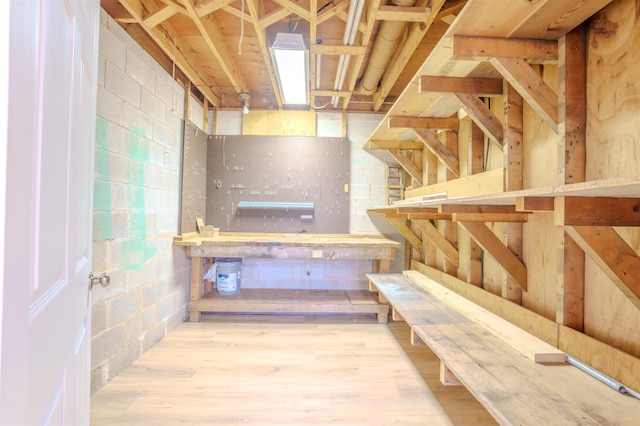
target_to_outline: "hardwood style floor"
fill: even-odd
[[[91,400],[91,425],[124,424],[275,425],[487,425],[495,423],[488,413],[462,386],[443,386],[439,381],[439,360],[425,347],[413,347],[409,344],[410,330],[404,323],[377,324],[375,317],[330,317],[216,315],[204,317],[201,323],[184,323],[93,396]]]

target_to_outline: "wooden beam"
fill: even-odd
[[[514,205],[496,205],[488,204],[484,205],[480,204],[441,204],[438,208],[439,213],[471,213],[475,214],[484,213],[500,213],[500,214],[517,213]]]
[[[524,129],[523,98],[509,83],[505,82],[504,87],[505,98],[504,111],[504,135],[503,164],[506,170],[506,191],[515,191],[524,189],[523,158],[523,135]],[[523,222],[515,221],[505,224],[506,242],[508,249],[522,259],[523,241]],[[502,296],[506,299],[518,304],[522,304],[522,290],[511,277],[505,276],[502,282]]]
[[[558,95],[545,83],[540,75],[524,60],[515,58],[494,58],[490,62],[501,74],[522,96],[527,102],[543,119],[555,132],[558,132]]]
[[[483,97],[501,96],[505,93],[503,91],[503,79],[487,78],[459,77],[431,76],[424,75],[420,77],[419,86],[419,93],[461,93],[472,94]]]
[[[458,245],[458,224],[451,221],[449,221],[444,224],[445,228],[445,237],[451,244],[457,247]],[[446,148],[458,159],[458,136],[457,131],[446,131],[445,135],[446,139]],[[444,271],[453,275],[458,276],[458,265],[445,259]],[[460,174],[456,174],[449,170],[445,170],[446,181],[456,180]]]
[[[217,61],[217,65],[221,68],[233,87],[237,93],[249,91],[249,87],[244,78],[237,68],[225,46],[224,42],[224,38],[212,15],[205,18],[200,17],[196,10],[194,0],[184,0],[183,4],[201,35],[205,43]]]
[[[460,35],[453,35],[453,59],[461,59],[483,61],[488,61],[496,57],[511,58],[520,58],[525,60],[530,63],[556,63],[558,60],[558,43],[554,40],[530,39],[520,39],[472,36]]]
[[[461,93],[456,93],[455,95],[461,103],[465,111],[469,116],[498,147],[502,150],[503,144],[503,124],[493,113],[481,99],[474,95]]]
[[[510,250],[504,244],[486,224],[478,222],[458,222],[465,228],[479,245],[496,260],[525,292],[527,289],[527,268],[517,256]]]
[[[539,211],[554,212],[554,197],[516,197],[516,211]]]
[[[414,129],[416,134],[429,150],[433,152],[437,157],[454,175],[459,176],[460,173],[459,168],[459,160],[437,137],[431,130],[425,129]]]
[[[350,56],[364,55],[366,52],[367,46],[345,45],[339,45],[317,44],[311,44],[311,54],[317,54],[337,56],[340,55],[352,55]]]
[[[482,195],[491,194],[504,191],[504,169],[496,169],[470,176],[462,177],[452,181],[438,183],[405,191],[405,199],[429,195],[439,193],[446,193],[448,198],[460,196]]]
[[[603,271],[616,286],[636,307],[640,309],[640,257],[612,227],[606,226],[574,226],[565,228],[566,231],[571,237],[582,249]]]
[[[422,232],[424,242],[424,237],[428,238],[442,253],[449,261],[457,267],[459,266],[459,256],[457,248],[452,245],[438,230],[429,220],[413,220],[413,222]]]
[[[202,94],[215,106],[219,106],[221,101],[219,97],[211,90],[207,81],[203,80],[198,71],[189,61],[183,52],[189,50],[185,44],[179,40],[170,38],[167,33],[159,30],[159,27],[151,28],[146,25],[143,20],[143,14],[144,8],[139,0],[119,0],[123,7],[133,16],[135,20],[162,50],[180,69],[189,80],[198,86]]]
[[[452,221],[457,222],[494,222],[517,223],[527,222],[529,213],[452,213]]]
[[[373,98],[374,103],[373,110],[377,112],[381,107],[384,101],[387,97],[401,74],[404,70],[416,50],[421,43],[426,33],[430,29],[440,10],[444,4],[446,0],[433,0],[429,2],[431,8],[431,12],[426,20],[409,24],[407,35],[402,45],[398,51],[392,58],[381,78],[378,90],[374,93]],[[416,6],[423,6],[427,4],[427,0],[419,0]]]
[[[581,25],[559,40],[558,87],[559,98],[558,121],[559,144],[558,152],[562,157],[558,159],[558,185],[584,182],[586,178],[586,140],[587,116],[586,112],[587,58],[587,46],[586,25]],[[562,232],[562,255],[559,259],[558,276],[558,304],[556,310],[556,322],[580,331],[584,331],[585,265],[585,253],[580,247],[566,232]]]
[[[424,147],[424,143],[420,141],[409,141],[387,140],[371,140],[367,142],[366,149],[390,149],[413,150],[422,150]]]
[[[270,26],[282,20],[293,13],[287,8],[282,7],[275,10],[259,18],[258,28],[262,30],[266,29]]]
[[[432,9],[425,7],[416,7],[394,6],[380,6],[376,15],[376,20],[387,20],[399,22],[399,21],[408,22],[426,22]]]
[[[577,226],[640,226],[640,199],[632,198],[590,197],[555,197],[555,215],[554,217],[556,225]]]
[[[260,10],[258,2],[255,0],[246,0],[246,6],[252,23],[254,27],[258,46],[259,46],[263,59],[263,63],[270,80],[272,89],[278,106],[280,108],[283,104],[283,98],[278,86],[276,73],[273,67],[269,53],[269,48],[267,42],[267,38],[266,31],[260,27]]]
[[[170,6],[165,5],[165,6],[153,13],[147,16],[143,21],[145,25],[149,28],[153,28],[171,17],[177,13],[176,9]]]
[[[274,0],[275,3],[279,4],[279,5],[288,9],[293,13],[297,15],[301,18],[307,21],[310,21],[310,12],[298,4],[290,0]]]
[[[333,3],[333,7],[324,9],[320,14],[318,14],[316,19],[317,25],[319,25],[332,18],[345,11],[349,6],[351,0],[339,0]]]
[[[389,149],[388,151],[405,170],[420,184],[422,183],[422,171],[399,149]]]
[[[408,213],[406,218],[413,221],[418,220],[449,220],[449,222],[452,218],[452,214],[438,213]]]
[[[390,116],[388,119],[388,128],[401,128],[424,129],[447,129],[458,130],[459,126],[459,119],[455,116],[446,118],[436,117],[416,117],[394,116]]]
[[[485,172],[485,154],[484,145],[485,137],[483,131],[472,119],[470,123],[471,129],[471,141],[468,164],[469,175]]]
[[[405,239],[412,247],[420,253],[424,252],[423,251],[422,246],[422,242],[416,234],[408,227],[403,219],[393,218],[387,218],[387,220]]]
[[[321,90],[310,90],[311,94],[315,96],[332,97],[336,96],[337,97],[344,97],[349,96],[351,92],[345,91],[322,90]]]
[[[198,17],[202,17],[206,15],[231,4],[235,0],[203,0],[195,6],[195,10]]]

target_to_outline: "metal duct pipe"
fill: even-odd
[[[569,355],[566,355],[566,359],[568,363],[574,366],[605,384],[615,390],[621,393],[625,393],[630,395],[636,398],[640,399],[640,394],[632,389],[628,388],[619,382],[597,370]]]
[[[365,2],[365,0],[353,0],[350,4],[349,10],[345,27],[345,31],[343,37],[343,45],[352,45],[355,41]],[[339,91],[341,90],[345,80],[350,60],[350,55],[341,55],[339,59],[338,67],[336,75],[336,79],[334,85],[334,90]],[[335,109],[338,103],[339,97],[335,96],[330,100]]]
[[[380,80],[392,56],[396,50],[402,36],[405,31],[407,26],[407,22],[383,21],[380,26],[367,66],[358,88],[358,92],[367,95],[372,95],[377,88]],[[411,7],[415,5],[416,0],[392,0],[396,6]]]

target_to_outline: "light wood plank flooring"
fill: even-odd
[[[119,424],[280,425],[485,425],[496,424],[483,407],[462,387],[440,385],[439,378],[439,360],[425,347],[413,347],[409,344],[410,330],[404,323],[377,324],[375,317],[329,317],[214,315],[204,317],[201,323],[184,323],[93,396],[91,400],[91,425]]]

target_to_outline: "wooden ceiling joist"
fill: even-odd
[[[457,116],[447,118],[435,117],[416,117],[394,116],[390,116],[388,119],[388,124],[389,128],[401,128],[424,129],[438,129],[457,130],[459,127],[459,120]]]
[[[285,8],[290,10],[293,13],[297,15],[301,18],[307,21],[310,21],[310,12],[306,9],[298,4],[293,2],[289,0],[274,0],[274,2]]]
[[[334,56],[341,55],[349,55],[353,56],[364,55],[366,52],[367,46],[343,45],[338,45],[316,44],[315,43],[311,45],[311,54],[334,55]]]
[[[457,59],[461,59],[483,61],[489,61],[496,57],[513,58],[520,58],[525,60],[529,63],[534,63],[541,64],[558,62],[558,42],[554,40],[528,39],[521,39],[454,35],[453,57]]]
[[[182,41],[172,37],[165,31],[160,30],[159,26],[151,28],[143,22],[144,8],[140,0],[119,0],[122,5],[138,24],[143,28],[162,50],[180,69],[191,82],[197,86],[200,91],[209,101],[213,106],[219,106],[221,102],[220,98],[212,91],[208,82],[203,80],[197,70],[189,61],[183,52],[190,50],[183,45]]]
[[[408,22],[424,22],[428,19],[431,9],[427,7],[415,7],[393,6],[380,6],[376,15],[376,20],[384,20]]]
[[[400,165],[421,185],[423,179],[422,174],[422,170],[415,164],[399,149],[389,149],[389,152]]]
[[[225,7],[232,3],[235,0],[203,0],[195,6],[195,9],[197,16],[202,17],[217,10]]]
[[[430,151],[434,153],[439,160],[442,161],[449,170],[458,177],[460,176],[459,165],[459,158],[449,150],[445,144],[443,144],[431,130],[423,129],[414,129],[416,134],[429,149]]]
[[[282,7],[275,10],[261,17],[260,17],[258,26],[257,28],[263,29],[263,30],[283,19],[290,15],[291,15],[291,11],[286,8]]]
[[[458,222],[467,230],[474,240],[502,266],[510,277],[525,291],[527,290],[527,268],[522,262],[496,235],[485,223],[477,222]]]
[[[176,9],[170,6],[164,6],[164,7],[153,13],[144,18],[143,23],[149,28],[153,28],[161,23],[165,21],[177,13]]]
[[[221,67],[237,93],[249,91],[248,85],[232,60],[223,42],[223,37],[218,25],[211,16],[204,18],[199,16],[196,10],[194,0],[184,0],[185,7],[208,47],[216,59],[219,66]]]
[[[640,257],[612,227],[608,226],[572,226],[564,229],[576,243],[584,250],[634,306],[640,309]]]
[[[504,95],[503,79],[489,78],[455,77],[431,76],[422,75],[420,79],[419,89],[420,93],[465,93],[483,97],[502,96]]]

